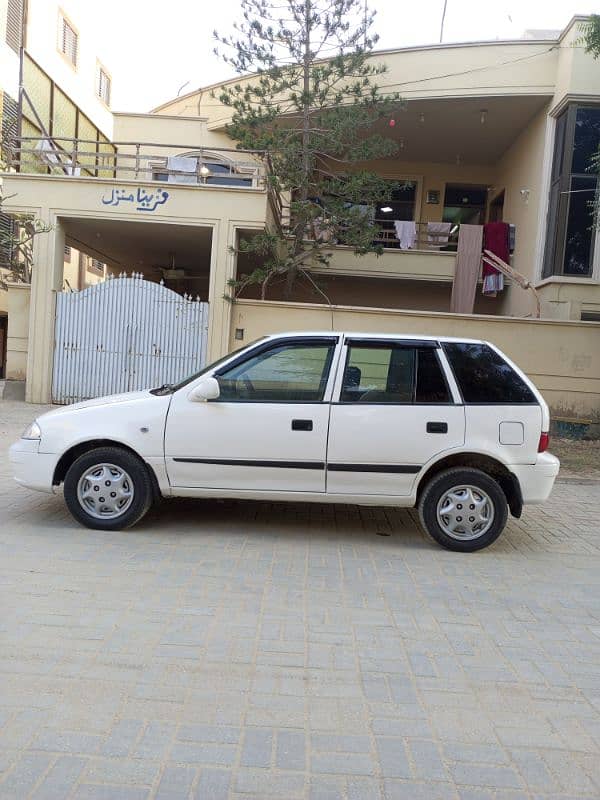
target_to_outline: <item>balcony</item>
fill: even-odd
[[[264,151],[242,151],[229,148],[200,148],[194,145],[122,141],[108,142],[92,139],[80,139],[52,136],[24,136],[5,147],[8,170],[24,174],[49,175],[75,177],[94,177],[106,180],[156,182],[199,187],[214,186],[244,189],[265,190],[268,161]]]
[[[374,243],[384,248],[382,255],[371,253],[363,255],[356,255],[352,247],[336,244],[332,246],[332,256],[328,267],[314,266],[313,271],[324,274],[385,278],[400,278],[406,280],[431,281],[447,283],[453,281],[455,271],[457,242],[459,233],[459,225],[454,226],[448,233],[440,233],[438,229],[425,222],[415,222],[415,235],[410,248],[404,249],[393,228],[386,224],[386,220],[374,219],[380,226],[379,234]]]

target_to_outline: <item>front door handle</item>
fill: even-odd
[[[297,431],[313,431],[313,421],[304,419],[293,419],[291,425],[292,430]]]
[[[426,430],[429,433],[440,433],[444,434],[448,432],[448,424],[445,422],[439,422],[432,421],[428,422],[427,421]]]

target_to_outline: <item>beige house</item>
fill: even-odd
[[[78,248],[106,267],[102,275],[133,271],[210,302],[208,353],[213,358],[267,330],[329,325],[335,312],[345,326],[412,330],[418,319],[423,330],[456,329],[479,336],[493,316],[503,328],[497,343],[517,357],[525,340],[535,343],[530,374],[548,376],[547,392],[555,392],[554,408],[571,415],[595,418],[600,396],[600,366],[596,353],[600,324],[600,251],[588,203],[597,193],[598,177],[585,169],[585,161],[600,143],[600,66],[579,45],[581,18],[576,18],[555,38],[421,47],[377,52],[372,58],[387,63],[386,87],[399,92],[406,102],[385,132],[399,143],[396,157],[367,165],[385,177],[405,185],[393,202],[374,209],[380,224],[384,255],[355,256],[350,248],[335,244],[330,264],[319,277],[331,307],[308,285],[299,285],[292,302],[282,306],[276,287],[263,305],[248,293],[236,305],[225,299],[229,281],[252,267],[231,251],[240,237],[264,228],[286,215],[286,199],[275,196],[266,186],[267,165],[260,154],[240,152],[225,133],[230,111],[215,98],[212,85],[179,97],[146,114],[110,114],[110,128],[68,127],[55,116],[46,135],[33,114],[26,118],[10,173],[3,175],[12,211],[32,213],[53,227],[37,240],[26,362],[28,400],[50,400],[55,293],[65,286],[65,248]],[[489,221],[505,221],[514,227],[511,265],[530,281],[540,296],[542,321],[530,321],[535,314],[535,297],[510,280],[495,298],[478,292],[472,316],[449,316],[461,225],[482,225]],[[393,232],[395,219],[414,221],[416,235],[411,247],[403,249]],[[447,240],[431,237],[432,223],[449,223]],[[43,152],[39,141],[51,137],[58,151]]]
[[[16,136],[34,136],[42,143],[53,127],[55,134],[89,136],[105,144],[112,136],[112,113],[110,109],[111,77],[101,58],[106,46],[95,37],[92,8],[72,0],[0,0],[0,75],[1,155],[4,163],[11,157],[7,149]],[[106,270],[105,265],[73,246],[65,246],[63,286],[75,291],[103,280]],[[4,377],[9,293],[0,289],[0,379]],[[42,159],[52,158],[40,146],[34,167],[36,171],[48,171]],[[8,233],[12,228],[10,216],[0,213],[0,232]],[[12,255],[0,246],[0,276],[7,273],[3,267]],[[19,79],[21,72],[24,89],[19,115]],[[20,296],[13,301],[19,308],[23,302]],[[19,372],[24,365],[21,356],[18,367]]]

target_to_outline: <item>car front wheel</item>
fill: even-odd
[[[152,486],[150,476],[144,463],[136,456],[128,451],[118,447],[102,447],[88,451],[75,460],[67,472],[64,483],[64,495],[67,506],[74,517],[87,527],[103,530],[119,530],[133,525],[143,517],[152,503]]]
[[[421,496],[419,504],[419,513],[423,527],[439,544],[448,549],[461,552],[471,552],[485,548],[494,542],[502,532],[506,524],[508,511],[507,500],[501,487],[492,477],[480,470],[472,468],[452,468],[436,474],[426,486]]]

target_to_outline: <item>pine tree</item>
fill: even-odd
[[[240,74],[254,73],[254,77],[222,88],[217,98],[233,112],[227,131],[241,149],[265,151],[271,169],[268,179],[273,190],[290,200],[289,214],[283,223],[239,244],[238,250],[259,257],[262,266],[233,284],[237,290],[249,284],[260,284],[264,298],[268,283],[277,278],[285,280],[285,297],[289,297],[298,275],[307,275],[314,264],[327,265],[331,257],[331,244],[337,241],[353,247],[356,254],[382,251],[374,242],[377,232],[371,211],[374,203],[390,199],[394,185],[360,166],[369,160],[390,157],[398,148],[387,132],[386,122],[402,105],[398,93],[384,91],[378,82],[387,69],[369,57],[378,37],[371,32],[375,14],[367,12],[365,0],[241,0],[243,18],[231,36],[214,35],[224,48],[222,58]]]
[[[600,16],[592,13],[590,20],[583,25],[583,43],[587,52],[592,54],[594,58],[598,58],[600,55]]]

